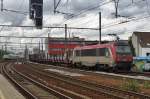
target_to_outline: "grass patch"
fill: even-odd
[[[137,80],[125,79],[124,78],[122,85],[121,84],[121,89],[128,91],[139,92],[140,92],[140,85]]]
[[[146,81],[145,80],[143,87],[146,89],[150,89],[150,82]]]

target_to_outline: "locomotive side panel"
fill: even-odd
[[[101,65],[105,65],[112,66],[112,65],[114,61],[111,48],[109,47],[111,46],[106,46],[102,47],[99,45],[97,45],[97,46],[86,49],[76,49],[74,50],[73,59],[73,63],[77,64],[75,63],[79,64],[92,67],[97,65],[97,64]]]

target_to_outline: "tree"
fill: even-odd
[[[9,53],[5,51],[0,49],[0,59],[2,59],[4,55],[9,54]]]
[[[133,56],[137,55],[135,53],[135,48],[133,46],[132,41],[132,37],[129,37],[128,43],[129,43],[131,50]]]

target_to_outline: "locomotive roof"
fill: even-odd
[[[86,49],[96,48],[109,47],[113,46],[117,45],[115,46],[124,45],[129,45],[125,42],[109,42],[111,43],[99,44],[94,45],[90,45],[78,47],[75,48],[75,50],[79,49],[77,50]]]

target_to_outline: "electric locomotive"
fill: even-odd
[[[129,71],[131,69],[132,65],[133,57],[130,48],[128,44],[124,42],[113,42],[111,43],[101,44],[85,46],[80,47],[76,47],[73,51],[73,55],[71,59],[72,63],[76,66],[78,65],[82,66],[91,67],[96,67],[97,69],[120,70],[127,70]]]

